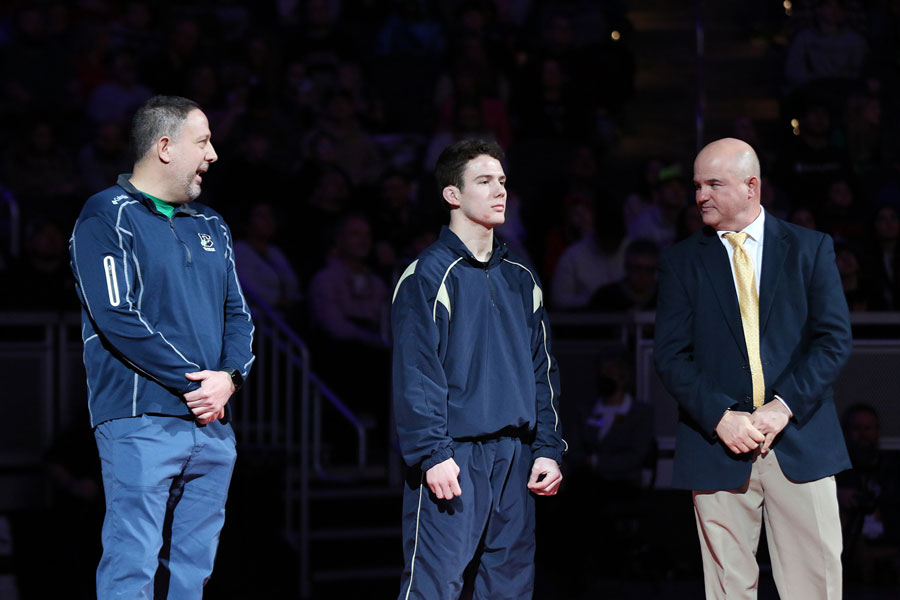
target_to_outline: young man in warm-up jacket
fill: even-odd
[[[458,599],[464,584],[464,571],[470,566],[475,599],[531,598],[534,578],[534,495],[555,495],[562,480],[559,465],[566,446],[560,434],[558,408],[559,391],[557,367],[552,355],[541,286],[533,270],[494,239],[493,229],[504,222],[507,197],[502,151],[496,144],[466,139],[443,150],[436,167],[437,183],[450,212],[450,225],[442,229],[439,239],[406,269],[396,287],[392,304],[393,348],[393,400],[401,452],[411,471],[403,495],[403,538],[405,562],[400,599]]]

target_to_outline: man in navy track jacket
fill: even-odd
[[[394,340],[393,399],[401,453],[411,470],[403,495],[403,530],[405,563],[400,599],[458,599],[467,567],[474,573],[473,589],[475,599],[530,598],[534,580],[534,495],[555,495],[562,479],[559,466],[565,447],[559,428],[557,367],[550,350],[549,331],[540,285],[533,271],[493,238],[493,228],[505,222],[506,193],[501,150],[496,144],[466,139],[445,149],[438,161],[435,175],[450,212],[450,226],[443,228],[439,240],[423,252],[404,272],[394,291],[392,314]]]
[[[199,196],[202,177],[216,159],[207,118],[196,103],[180,97],[156,96],[143,105],[135,114],[132,135],[136,159],[133,175],[120,175],[117,184],[92,196],[83,207],[70,240],[71,263],[82,305],[82,327],[91,419],[101,461],[106,501],[102,556],[97,573],[97,598],[199,598],[212,570],[229,485],[236,456],[234,433],[229,422],[228,400],[243,382],[254,359],[251,349],[253,325],[235,270],[230,230],[218,213],[193,201]]]

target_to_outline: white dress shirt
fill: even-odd
[[[747,237],[743,245],[753,265],[756,289],[758,296],[760,291],[761,269],[763,253],[764,224],[767,212],[761,208],[759,216],[754,221],[738,232],[731,230],[717,230],[717,234],[727,253],[735,287],[736,293],[739,297],[738,283],[733,261],[734,248],[729,240],[724,235],[728,233],[747,233]],[[785,400],[779,396],[775,395],[778,400],[793,414]]]

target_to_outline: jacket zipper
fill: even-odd
[[[186,255],[186,266],[191,268],[192,264],[192,256],[190,250],[188,246],[178,235],[174,227],[174,222],[173,218],[168,218],[169,222],[172,233],[175,238],[183,247],[185,251]]]
[[[495,293],[493,284],[491,280],[488,266],[484,266],[484,271],[487,285],[493,307],[497,309],[497,305],[495,301]]]

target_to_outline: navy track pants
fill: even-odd
[[[527,487],[533,460],[529,446],[516,437],[502,437],[485,441],[454,442],[454,459],[460,468],[459,480],[462,495],[451,500],[438,500],[430,491],[420,470],[412,470],[403,492],[403,546],[405,563],[399,600],[457,600],[462,592],[465,572],[474,573],[474,600],[523,600],[533,596],[535,546],[534,527],[534,499]]]

